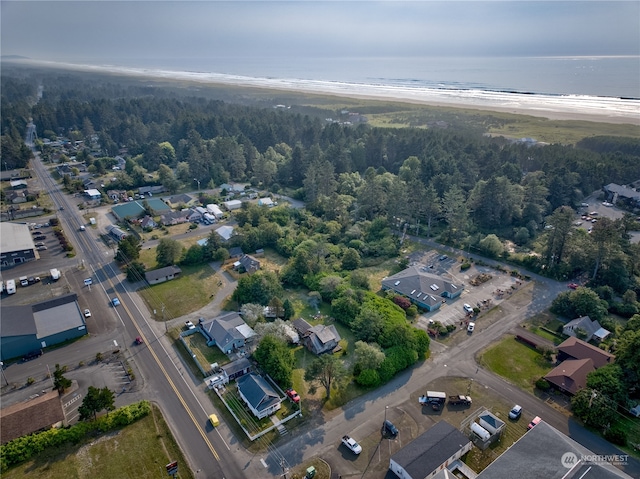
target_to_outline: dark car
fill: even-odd
[[[44,235],[38,235],[40,236],[35,236],[34,239],[37,240],[42,240],[46,239],[46,236]]]
[[[389,420],[385,420],[383,424],[383,433],[392,436],[397,436],[398,434],[398,430],[394,424],[390,421]]]
[[[23,357],[23,361],[29,361],[37,358],[40,357],[43,353],[42,349],[38,349],[32,351],[28,353]]]

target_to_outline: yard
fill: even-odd
[[[518,341],[512,336],[509,335],[499,342],[491,346],[482,352],[480,359],[480,363],[518,387],[530,392],[534,392],[535,382],[553,369],[553,366],[544,358],[540,352]]]
[[[199,310],[211,301],[219,289],[219,276],[208,264],[196,266],[181,266],[182,272],[176,279],[141,289],[139,293],[145,301],[150,311],[155,311],[154,319],[159,320],[175,318]],[[165,309],[163,318],[162,305]]]
[[[195,333],[184,337],[185,342],[196,356],[197,361],[206,369],[207,366],[211,364],[216,363],[221,366],[230,362],[229,358],[224,354],[220,350],[217,346],[207,346],[205,337],[200,333]]]
[[[179,475],[181,479],[193,478],[192,473],[186,465],[186,461],[174,439],[159,410],[152,405],[152,414],[125,428],[115,432],[91,438],[89,442],[79,445],[69,445],[40,453],[36,458],[20,465],[2,474],[3,479],[67,479],[71,477],[90,477],[94,479],[110,479],[116,477],[148,479],[166,476],[165,465],[176,459],[180,464]]]

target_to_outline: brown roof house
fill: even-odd
[[[339,349],[339,342],[341,338],[334,325],[320,325],[312,326],[305,320],[300,318],[293,321],[293,325],[302,339],[303,344],[312,352],[317,355],[333,351]]]
[[[3,425],[0,429],[0,443],[5,444],[14,439],[39,431],[62,426],[65,419],[59,394],[57,390],[53,390],[27,401],[14,404],[0,410],[0,423]]]
[[[547,381],[559,389],[572,395],[576,394],[580,390],[586,387],[587,375],[591,372],[595,370],[592,359],[588,359],[566,360],[551,371],[544,377]]]
[[[573,395],[586,386],[587,375],[591,372],[614,361],[614,356],[609,353],[587,343],[574,337],[570,337],[558,346],[558,352],[557,357],[560,364],[544,377],[548,382],[562,391],[567,393]]]
[[[601,349],[574,337],[570,337],[557,347],[558,355],[558,361],[563,361],[569,359],[592,359],[595,370],[614,361],[615,356]]]

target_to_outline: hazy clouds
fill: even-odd
[[[60,2],[2,1],[1,5],[1,25],[2,55],[24,55],[35,59],[78,62],[146,58],[169,58],[287,56],[343,56],[526,55],[546,56],[611,55],[640,55],[640,2],[553,1],[465,2],[244,2],[182,2],[126,1]]]

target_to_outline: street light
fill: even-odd
[[[196,178],[194,178],[194,181],[196,181],[198,185],[198,190],[200,190],[200,180],[199,180]]]
[[[388,406],[385,406],[385,424],[386,422],[387,412]]]
[[[8,381],[4,372],[4,363],[2,362],[0,362],[0,368],[2,372],[2,375],[5,381],[7,386],[9,385]]]

